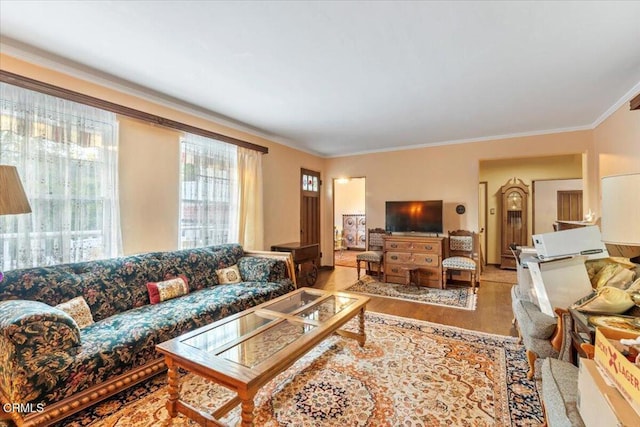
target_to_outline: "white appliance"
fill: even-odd
[[[592,293],[592,288],[585,265],[586,256],[576,256],[572,257],[552,260],[527,259],[527,263],[540,310],[550,316],[555,316],[554,307],[567,308],[578,300],[587,296]]]
[[[598,226],[588,226],[586,227],[578,228],[548,233],[533,235],[532,239],[539,258],[543,260],[576,255],[584,255],[591,259],[605,258],[609,256],[607,249],[602,239]]]

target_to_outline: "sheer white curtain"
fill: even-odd
[[[121,253],[117,174],[118,168],[118,128],[115,114],[62,99],[2,83],[0,87],[1,117],[0,164],[16,165],[32,208],[32,214],[0,216],[0,268],[6,270],[25,267],[49,265],[113,257]]]
[[[180,215],[180,247],[184,249],[238,241],[237,146],[192,134],[184,134],[181,143],[181,192]]]
[[[263,210],[262,159],[262,153],[254,150],[238,147],[238,193],[239,205],[238,214],[239,236],[238,240],[246,249],[263,250],[264,239]]]

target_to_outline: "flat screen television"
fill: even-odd
[[[428,233],[443,233],[443,200],[434,200],[432,201],[386,201],[385,228],[387,232],[405,232]]]

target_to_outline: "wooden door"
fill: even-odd
[[[300,240],[301,244],[307,244],[320,243],[320,188],[321,186],[320,173],[318,172],[305,169],[301,169],[301,196],[300,235]]]
[[[569,190],[567,191],[557,191],[557,221],[583,221],[583,194],[582,190]]]

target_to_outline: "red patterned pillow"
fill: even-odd
[[[150,282],[146,284],[149,293],[150,303],[154,304],[181,296],[186,295],[189,291],[187,278],[183,275],[179,275],[178,277],[159,282]]]

